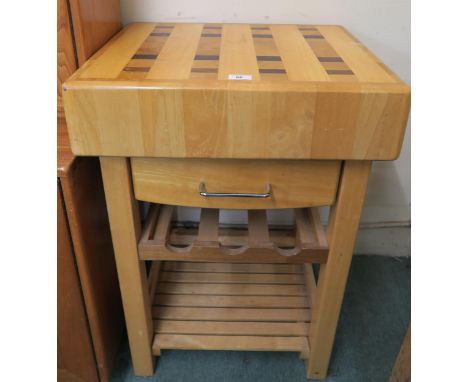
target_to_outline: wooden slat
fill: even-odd
[[[247,296],[252,295],[275,296],[303,296],[307,294],[303,285],[289,285],[273,284],[269,285],[255,284],[211,284],[189,283],[176,283],[160,282],[158,285],[158,293],[171,294],[184,294],[203,295],[207,294],[212,295],[242,295]]]
[[[200,334],[223,335],[246,335],[269,336],[302,336],[307,335],[308,324],[301,322],[292,323],[274,322],[226,322],[204,321],[183,321],[161,320],[154,320],[154,329],[155,333],[172,334]]]
[[[161,349],[209,350],[223,350],[246,351],[290,351],[308,354],[308,345],[305,337],[290,337],[246,336],[213,336],[189,335],[156,334],[153,345],[153,354],[159,355]]]
[[[162,306],[200,307],[227,307],[250,308],[309,308],[308,298],[301,296],[241,296],[197,295],[179,295],[159,294],[155,296],[154,304]]]
[[[190,76],[191,68],[203,26],[202,24],[177,24],[171,33],[153,65],[147,75],[145,79],[188,79]]]
[[[223,27],[219,61],[218,80],[227,80],[230,74],[243,74],[252,75],[252,80],[258,80],[260,79],[254,46],[249,25],[237,24],[225,24]]]
[[[164,205],[161,210],[155,231],[154,238],[152,238],[155,244],[162,245],[166,243],[168,236],[170,232],[170,227],[171,221],[174,211],[174,206]]]
[[[254,263],[290,263],[294,264],[313,263],[323,263],[327,262],[328,248],[306,248],[294,256],[288,256],[282,255],[269,248],[250,248],[240,254],[230,254],[228,249],[222,251],[218,248],[204,247],[197,248],[193,247],[190,252],[175,252],[168,249],[164,246],[160,244],[156,245],[140,242],[139,247],[140,260],[159,260],[182,261],[203,262]]]
[[[204,263],[182,262],[164,262],[163,269],[167,271],[201,272],[218,273],[272,273],[279,274],[283,273],[290,274],[302,274],[303,270],[301,266],[294,264],[244,264],[222,263]]]
[[[327,236],[326,238],[326,233],[322,224],[321,221],[319,213],[318,208],[311,208],[310,210],[310,214],[313,224],[314,232],[320,246],[323,247],[327,247],[328,245]]]
[[[161,205],[157,204],[152,204],[149,211],[145,221],[145,225],[144,225],[141,236],[141,240],[147,241],[148,240],[153,237],[156,226],[157,220],[158,222],[157,218],[161,209]]]
[[[304,278],[310,307],[314,307],[313,306],[316,296],[317,283],[313,272],[312,265],[310,264],[305,264],[303,265],[304,273]]]
[[[351,69],[360,81],[365,82],[381,83],[382,82],[396,82],[395,79],[380,66],[371,55],[369,55],[365,49],[361,48],[359,44],[352,40],[349,36],[343,29],[330,26],[319,26],[317,28],[339,55]]]
[[[150,301],[153,301],[153,299],[155,295],[158,282],[161,265],[162,262],[158,261],[154,261],[153,263],[152,261],[150,272],[148,276],[148,280],[149,290]]]
[[[91,65],[86,66],[80,74],[80,78],[84,79],[95,78],[116,78],[139,47],[154,28],[155,23],[138,23],[136,24],[131,24],[125,29],[125,33],[121,33],[118,39],[115,39],[112,44],[107,46],[105,53],[93,60]]]
[[[219,213],[219,209],[215,209],[203,208],[201,211],[199,227],[198,236],[195,245],[206,245],[211,243],[211,245],[218,245],[218,235]]]
[[[274,39],[283,61],[288,77],[292,81],[329,81],[330,79],[328,75],[316,56],[309,46],[296,26],[290,25],[272,25],[270,28],[272,32]]]
[[[289,308],[285,309],[269,308],[271,309],[261,308],[215,308],[193,307],[152,307],[152,314],[154,319],[190,320],[217,321],[258,321],[263,322],[268,321],[275,322],[308,322],[310,319],[310,309],[295,309]]]
[[[249,245],[256,247],[257,246],[266,246],[271,245],[269,237],[268,225],[267,218],[266,210],[248,210],[248,227]]]
[[[301,245],[305,246],[316,245],[317,241],[314,234],[312,227],[310,223],[310,217],[307,209],[295,209],[295,216],[297,235],[301,243]]]
[[[213,273],[213,274],[190,272],[172,272],[162,271],[160,277],[160,281],[182,283],[187,282],[194,283],[192,282],[215,283],[232,283],[265,284],[296,284],[300,285],[304,283],[302,275],[286,274],[245,274],[223,273]]]

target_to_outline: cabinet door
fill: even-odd
[[[98,377],[84,305],[82,298],[78,274],[75,266],[75,262],[63,204],[59,181],[57,193],[57,288],[57,333],[58,381],[73,381],[98,382]]]

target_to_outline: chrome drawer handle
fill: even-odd
[[[205,185],[202,181],[199,186],[199,192],[200,196],[207,197],[231,197],[254,198],[269,198],[271,195],[272,191],[271,184],[267,184],[265,193],[214,193],[206,191]]]

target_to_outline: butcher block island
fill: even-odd
[[[299,25],[137,23],[128,25],[65,82],[63,98],[71,146],[75,155],[100,156],[100,160],[134,371],[138,375],[153,375],[155,358],[165,349],[293,351],[306,361],[307,378],[325,379],[372,162],[374,160],[393,160],[399,156],[409,112],[410,88],[341,26]],[[245,209],[248,225],[239,227],[219,225],[221,209]],[[173,220],[177,205],[199,208],[199,221],[184,227]],[[271,209],[293,209],[294,225],[288,228],[271,225]],[[328,224],[324,227],[317,208],[330,205]],[[137,202],[150,202],[148,215],[141,219]]]
[[[66,82],[64,96],[72,149],[78,155],[222,158],[358,159],[381,160],[395,159],[399,153],[404,133],[409,106],[409,88],[341,27],[335,26],[176,24],[144,24],[130,24]]]

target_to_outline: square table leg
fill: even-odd
[[[153,337],[153,328],[150,307],[151,309],[148,284],[144,262],[139,259],[137,246],[140,234],[141,226],[139,217],[138,204],[134,196],[131,177],[130,164],[128,158],[112,157],[101,157],[100,160],[106,200],[119,280],[134,371],[135,375],[150,376],[154,374],[154,359],[151,348]]]
[[[312,307],[309,335],[310,354],[307,364],[307,378],[322,379],[326,377],[341,306],[346,284],[362,208],[366,192],[371,166],[371,161],[345,161],[343,169],[336,203],[331,209],[327,232],[329,244],[329,253],[327,263],[321,266],[316,290],[314,294],[316,298]]]

